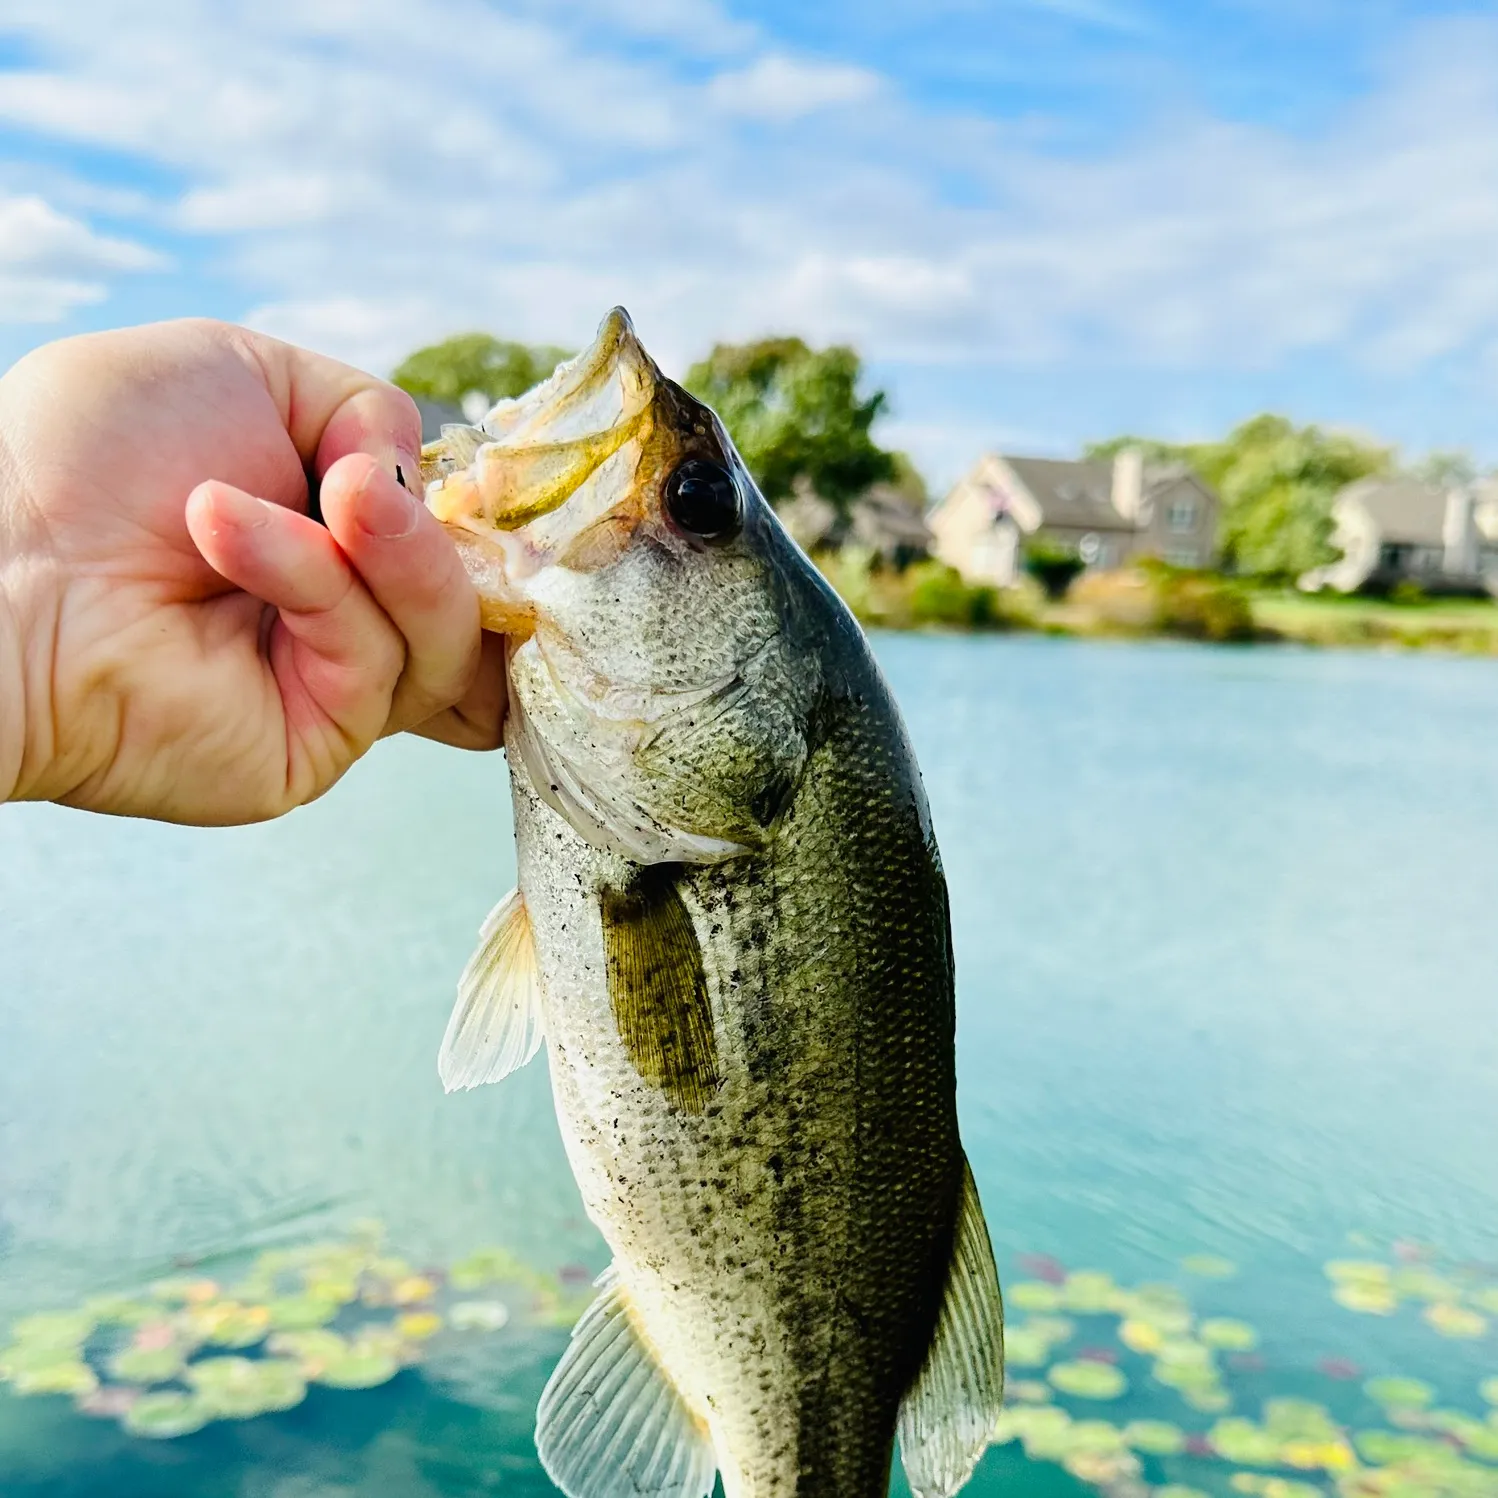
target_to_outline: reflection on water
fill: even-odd
[[[1362,1386],[1368,1376],[1417,1375],[1452,1420],[1481,1411],[1478,1380],[1498,1371],[1498,1304],[1486,1312],[1498,1236],[1498,1027],[1492,1023],[1498,878],[1498,678],[1485,663],[1357,655],[886,636],[878,646],[916,737],[954,894],[962,1122],[1008,1283],[1045,1286],[1079,1265],[1192,1294],[1191,1344],[1215,1321],[1249,1326],[1254,1347],[1213,1351],[1230,1419],[1286,1395],[1330,1405],[1339,1423],[1389,1424]],[[501,1245],[560,1286],[604,1262],[568,1176],[539,1065],[497,1087],[444,1099],[434,1051],[476,927],[514,874],[502,763],[405,741],[384,745],[332,797],[274,826],[213,833],[87,818],[47,807],[0,813],[0,1321],[182,1273],[221,1280],[253,1251],[284,1250],[370,1215],[385,1221],[394,1251],[423,1267]],[[55,1396],[0,1399],[0,1492],[13,1493],[368,1495],[547,1490],[530,1448],[533,1401],[566,1334],[521,1318],[503,1330],[448,1341],[380,1386],[353,1392],[316,1384],[294,1409],[150,1443]],[[1013,1406],[1177,1424],[1201,1446],[1224,1407],[1161,1378],[1144,1317],[1053,1306],[1031,1288],[1011,1313],[1047,1349]],[[972,1491],[997,1491],[1026,1460],[1026,1489],[1076,1486],[1051,1460],[1102,1486],[1171,1480],[1226,1493],[1232,1468],[1202,1449],[1154,1453],[1047,1414],[987,1457]],[[1460,1285],[1455,1298],[1390,1288],[1416,1269]],[[1238,1266],[1232,1278],[1206,1279],[1181,1266],[1186,1257]],[[1340,1280],[1327,1282],[1325,1259],[1385,1266]],[[1295,1479],[1329,1486],[1347,1476],[1312,1463]],[[1075,1322],[1066,1339],[1046,1341],[1046,1319]]]

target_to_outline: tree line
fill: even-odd
[[[858,498],[878,483],[894,484],[918,505],[926,503],[925,487],[907,455],[880,446],[871,430],[890,404],[885,390],[867,390],[861,359],[843,344],[815,350],[799,337],[776,337],[743,344],[718,344],[686,373],[685,386],[717,411],[767,499],[780,506],[804,483],[829,503],[845,522]],[[1226,569],[1244,576],[1289,580],[1334,558],[1332,504],[1340,489],[1359,478],[1407,473],[1440,486],[1473,481],[1476,469],[1462,453],[1434,453],[1412,467],[1402,467],[1396,450],[1312,425],[1298,426],[1280,415],[1262,414],[1240,424],[1219,441],[1173,443],[1130,434],[1088,444],[1083,457],[1105,462],[1127,447],[1141,449],[1147,461],[1186,463],[1223,499],[1220,544]],[[420,349],[395,370],[393,381],[414,395],[453,404],[476,392],[490,402],[519,395],[550,373],[569,353],[559,347],[526,345],[472,332]]]

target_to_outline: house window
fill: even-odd
[[[1195,569],[1199,564],[1198,554],[1193,550],[1167,550],[1163,553],[1163,559],[1170,565],[1186,569]]]
[[[1102,557],[1103,552],[1102,543],[1100,537],[1094,533],[1088,533],[1082,537],[1078,545],[1078,553],[1082,561],[1090,566],[1096,565]]]
[[[1379,563],[1380,569],[1387,572],[1399,572],[1404,570],[1409,562],[1411,548],[1406,545],[1391,543],[1381,545]]]
[[[1173,500],[1168,507],[1166,517],[1167,527],[1170,531],[1178,533],[1190,532],[1195,528],[1197,516],[1197,507],[1195,501],[1190,499]]]

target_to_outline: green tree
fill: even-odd
[[[1443,489],[1464,486],[1475,482],[1479,475],[1477,466],[1468,452],[1460,450],[1437,450],[1428,453],[1411,467],[1410,471],[1413,476],[1432,486]]]
[[[1095,460],[1107,460],[1125,447],[1139,447],[1148,461],[1184,461],[1218,492],[1224,504],[1220,538],[1226,564],[1239,573],[1286,581],[1336,557],[1330,544],[1332,503],[1342,487],[1362,477],[1391,471],[1394,453],[1312,425],[1298,428],[1281,416],[1263,414],[1240,424],[1224,441],[1182,444],[1124,437],[1090,445],[1085,454]]]
[[[517,396],[548,376],[569,354],[553,346],[529,346],[480,333],[461,334],[415,351],[395,370],[391,381],[412,395],[459,406],[469,393],[480,392],[490,403]]]
[[[888,402],[883,390],[860,395],[861,363],[855,351],[842,345],[814,351],[800,338],[783,337],[741,345],[720,345],[687,372],[685,386],[719,413],[766,498],[775,503],[789,497],[798,478],[803,478],[844,516],[851,502],[872,484],[901,475],[895,456],[876,445],[869,430]]]

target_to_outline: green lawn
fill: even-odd
[[[1352,645],[1387,645],[1498,654],[1498,604],[1485,599],[1447,599],[1410,603],[1328,594],[1312,595],[1286,590],[1253,592],[1251,600],[1255,621],[1260,627],[1291,639],[1317,644]]]

